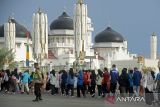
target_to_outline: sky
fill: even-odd
[[[111,26],[114,30],[122,34],[124,38],[128,41],[128,50],[132,53],[136,53],[140,55],[149,56],[150,56],[150,37],[153,32],[157,33],[158,41],[158,55],[160,52],[159,42],[160,40],[160,0],[84,0],[85,4],[87,4],[88,8],[88,14],[89,16],[92,20],[94,29],[93,36],[93,42],[95,36],[102,31],[108,27],[106,26]],[[13,16],[20,24],[25,25],[28,29],[32,30],[32,17],[33,13],[37,11],[39,7],[48,15],[49,27],[53,20],[57,19],[57,17],[61,15],[64,10],[73,18],[73,16],[74,6],[77,1],[78,0],[0,0],[0,25],[4,24],[8,19],[9,16]]]

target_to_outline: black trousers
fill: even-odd
[[[109,89],[107,88],[107,84],[103,84],[102,87],[102,92],[104,97],[106,93],[109,93]]]
[[[81,97],[80,91],[83,95],[84,97],[85,95],[84,86],[82,85],[77,85],[77,97]]]
[[[117,83],[111,83],[110,85],[110,89],[111,93],[115,94],[117,85]]]
[[[74,85],[72,84],[68,84],[67,86],[66,95],[69,95],[69,91],[71,90],[71,96],[74,96]]]
[[[59,94],[59,88],[55,87],[55,93],[58,94]]]
[[[133,87],[129,87],[129,96],[133,96],[134,90],[133,92]]]
[[[12,92],[16,92],[16,80],[11,80],[11,82]]]
[[[97,85],[98,92],[98,96],[101,96],[102,94],[102,86],[101,85]]]
[[[85,93],[87,94],[91,92],[91,86],[89,84],[85,84],[83,85]]]
[[[91,93],[90,91],[91,95],[94,94],[95,94],[95,89],[96,85],[91,85]]]
[[[51,94],[54,95],[55,93],[55,85],[50,84]]]
[[[9,91],[10,85],[9,87],[10,83],[9,85],[10,82],[8,81],[4,81],[4,87],[6,91]]]
[[[34,88],[34,94],[35,92],[36,99],[41,99],[41,88],[42,84],[40,83],[35,83]]]
[[[157,85],[158,95],[158,99],[160,103],[160,80],[158,80]]]
[[[61,83],[61,92],[63,95],[66,90],[66,83]]]
[[[149,91],[148,88],[145,88],[145,98],[146,104],[151,105],[152,105],[153,100],[154,102],[154,97],[153,92]]]
[[[121,97],[125,97],[125,96],[127,92],[127,87],[123,86],[119,86],[120,93]]]

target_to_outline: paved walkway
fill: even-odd
[[[13,95],[9,94],[3,95],[0,93],[0,107],[147,107],[147,105],[143,103],[127,102],[117,102],[114,104],[107,104],[104,99],[90,98],[79,98],[73,97],[75,98],[70,97],[60,96],[52,96],[47,94],[43,95],[43,99],[45,100],[38,102],[32,102],[33,98],[34,100],[34,95],[18,94]]]

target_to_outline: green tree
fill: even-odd
[[[0,49],[0,69],[4,68],[3,67],[4,64],[5,66],[5,63],[9,65],[10,68],[14,68],[15,67],[14,56],[14,52],[13,54],[12,50],[9,50],[5,48],[1,48],[3,49]]]

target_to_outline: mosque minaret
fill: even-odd
[[[46,14],[39,9],[38,12],[34,13],[33,16],[33,30],[32,34],[33,38],[33,52],[35,57],[38,63],[39,62],[40,62],[44,60],[45,59],[47,59],[48,53],[48,23],[47,14]]]
[[[83,0],[78,0],[78,1],[75,6],[74,19],[74,26],[75,42],[75,56],[78,64],[79,63],[83,63],[85,56],[86,53],[85,50],[86,52],[85,47],[85,39],[87,35],[87,7],[83,2]],[[78,62],[81,61],[83,62]]]
[[[155,33],[154,32],[151,36],[150,43],[151,48],[150,46],[151,50],[151,57],[150,55],[151,59],[155,59],[153,60],[157,59],[157,37]]]
[[[4,33],[5,43],[5,47],[9,50],[13,50],[11,51],[15,52],[15,36],[16,34],[15,23],[13,22],[11,17],[9,17],[8,22],[4,24]]]
[[[93,29],[91,24],[91,20],[88,16],[88,13],[87,6],[88,5],[84,4],[83,0],[78,0],[76,4],[75,3],[74,14],[74,31],[75,39],[74,37],[75,43],[75,57],[78,64],[83,64],[85,60],[86,55],[87,56],[91,56],[91,48],[92,40],[91,38]]]

